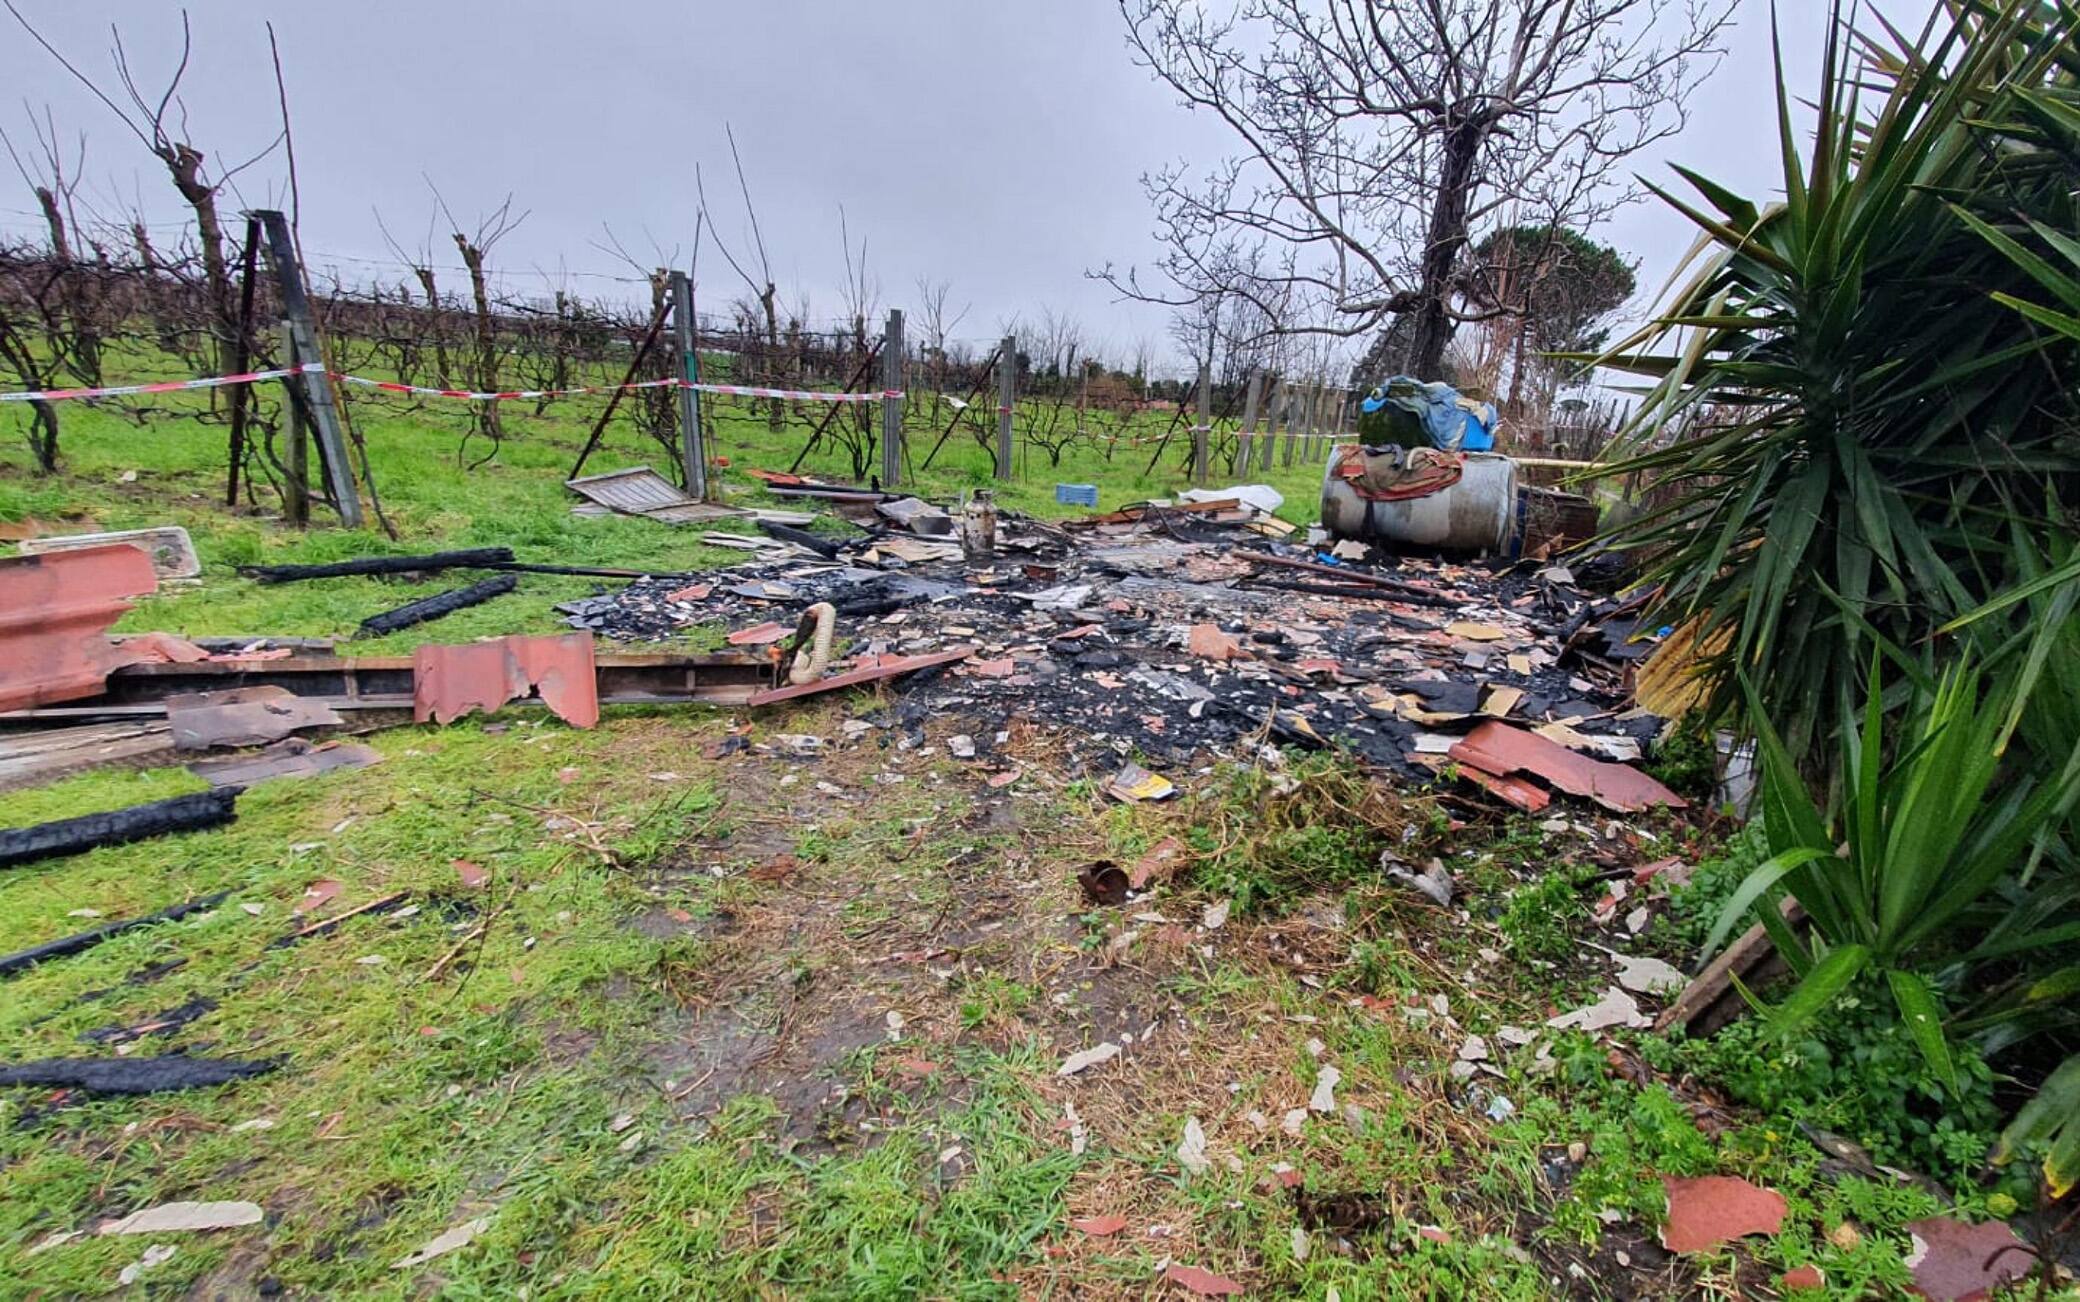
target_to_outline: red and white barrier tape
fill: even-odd
[[[703,392],[725,395],[803,401],[819,401],[837,403],[861,403],[878,402],[885,398],[903,398],[906,392],[900,390],[858,393],[848,392],[800,391],[700,383],[680,382],[683,387]]]
[[[618,386],[590,386],[552,390],[472,391],[412,385],[335,373],[331,377],[338,382],[386,392],[477,401],[518,400],[607,393],[620,389],[629,390],[676,386],[680,382],[674,378],[634,382]]]
[[[591,386],[550,390],[473,391],[412,385],[335,373],[330,377],[338,382],[387,392],[477,401],[523,400],[609,393],[618,389],[685,388],[712,394],[794,401],[841,403],[869,403],[906,396],[900,389],[866,393],[790,390],[690,382],[671,377],[613,386]],[[0,401],[54,401],[111,397],[204,389],[279,379],[296,374],[323,372],[321,364],[307,363],[300,366],[217,377],[110,387],[0,393]]]
[[[296,374],[321,372],[322,364],[307,363],[295,367],[189,380],[94,388],[16,392],[0,392],[0,401],[54,401],[148,394],[213,388],[278,379]]]

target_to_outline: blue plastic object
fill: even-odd
[[[1093,508],[1097,507],[1098,497],[1097,487],[1093,484],[1078,484],[1059,483],[1054,487],[1057,504],[1078,505]]]
[[[1395,376],[1373,390],[1361,403],[1360,435],[1367,446],[1411,443],[1417,430],[1434,447],[1450,451],[1492,451],[1497,413],[1492,404],[1463,397],[1452,386],[1439,382],[1426,383],[1409,376]]]

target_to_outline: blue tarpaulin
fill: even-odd
[[[1444,382],[1423,382],[1411,376],[1395,376],[1373,390],[1362,402],[1358,426],[1362,442],[1368,446],[1398,445],[1411,447],[1422,442],[1447,451],[1485,451],[1493,449],[1497,412],[1492,404],[1464,397]]]

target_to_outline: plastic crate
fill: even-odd
[[[1055,496],[1058,504],[1069,505],[1079,505],[1092,508],[1097,507],[1098,498],[1097,487],[1093,484],[1072,484],[1062,483],[1055,486]]]

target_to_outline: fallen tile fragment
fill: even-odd
[[[0,636],[5,638],[5,654],[0,654],[0,711],[32,707],[92,695],[102,690],[108,672],[127,662],[118,646],[103,633],[130,604],[129,598],[153,593],[159,585],[149,553],[137,547],[120,543],[72,551],[0,559]]]
[[[755,707],[896,677],[917,671],[969,659],[973,648],[961,647],[944,651],[912,656],[889,656],[880,658],[876,663],[818,680],[755,692],[746,699],[746,704]]]
[[[777,642],[787,637],[791,630],[778,622],[769,621],[729,633],[726,639],[728,644],[734,646],[762,646]]]
[[[1222,631],[1217,625],[1209,623],[1191,625],[1187,635],[1187,649],[1191,655],[1203,659],[1223,662],[1246,655],[1234,637]]]
[[[414,721],[446,724],[474,710],[493,712],[508,702],[538,692],[545,706],[574,727],[589,728],[598,723],[599,709],[593,639],[589,633],[556,636],[511,636],[486,642],[458,645],[423,644],[413,649]]]
[[[259,1223],[264,1217],[263,1209],[256,1204],[245,1201],[177,1201],[141,1210],[100,1226],[98,1232],[103,1235],[150,1234],[232,1228]]]
[[[1524,772],[1534,774],[1561,791],[1591,799],[1615,812],[1637,812],[1656,805],[1686,809],[1687,802],[1649,775],[1624,765],[1582,756],[1545,737],[1493,719],[1479,724],[1448,753],[1452,759],[1498,777]]]
[[[1662,1247],[1671,1253],[1686,1253],[1706,1250],[1751,1234],[1775,1235],[1781,1227],[1788,1207],[1785,1198],[1774,1190],[1764,1189],[1736,1176],[1709,1176],[1690,1178],[1664,1176],[1662,1180],[1668,1203],[1668,1213],[1660,1235]]]
[[[1825,1287],[1825,1276],[1818,1266],[1809,1263],[1784,1272],[1780,1277],[1780,1282],[1785,1291],[1817,1290]]]
[[[324,703],[297,696],[284,687],[273,685],[253,685],[212,692],[174,694],[165,699],[167,718],[174,745],[179,751],[259,745],[275,741],[303,728],[340,725],[344,719]]]
[[[1069,1223],[1071,1227],[1091,1237],[1108,1237],[1118,1233],[1129,1225],[1127,1218],[1117,1215],[1101,1215],[1072,1219]]]
[[[301,737],[287,737],[254,753],[200,760],[187,766],[190,772],[210,782],[213,787],[245,787],[277,778],[311,776],[336,770],[362,768],[381,762],[382,754],[367,745],[339,740],[314,744]]]
[[[1192,1293],[1202,1296],[1240,1295],[1246,1291],[1241,1285],[1230,1279],[1196,1266],[1181,1264],[1171,1264],[1164,1272],[1165,1279],[1182,1287]]]
[[[344,884],[334,879],[321,879],[310,884],[292,909],[293,914],[300,916],[320,911],[341,893]]]
[[[1904,1261],[1913,1278],[1915,1291],[1935,1302],[1959,1302],[1980,1298],[1999,1285],[2025,1276],[2036,1260],[2010,1226],[1996,1220],[1973,1224],[1947,1217],[1933,1217],[1907,1224],[1912,1248]]]
[[[1143,889],[1159,875],[1167,877],[1175,871],[1175,865],[1185,852],[1184,844],[1176,836],[1166,836],[1138,859],[1128,874],[1130,887],[1137,890]]]

